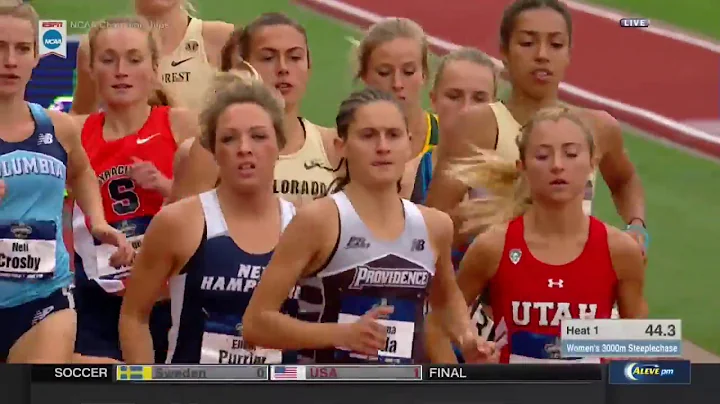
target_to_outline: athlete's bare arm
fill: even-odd
[[[76,124],[74,119],[70,115],[56,111],[47,111],[54,125],[57,139],[66,151],[68,164],[67,171],[67,182],[78,204],[90,221],[92,227],[106,223],[104,213],[101,195],[96,176],[82,145],[79,128]]]
[[[203,21],[202,34],[208,59],[211,65],[215,67],[219,67],[221,63],[221,51],[228,39],[232,34],[235,28],[235,25],[222,21]]]
[[[437,156],[437,166],[434,171],[427,195],[426,205],[440,210],[449,213],[462,201],[467,194],[468,189],[466,185],[452,176],[448,171],[449,166],[455,159],[474,156],[481,150],[491,150],[495,148],[495,140],[497,132],[497,125],[493,110],[487,105],[473,107],[462,113],[455,124],[449,129],[449,133],[440,135],[440,144],[436,150]]]
[[[644,295],[645,267],[643,255],[641,248],[633,238],[626,233],[608,225],[608,242],[613,266],[618,278],[617,302],[621,318],[648,318],[648,307]]]
[[[592,111],[597,143],[601,156],[599,163],[599,169],[612,194],[613,200],[619,215],[629,224],[634,219],[641,219],[644,223],[645,215],[645,196],[641,181],[633,164],[628,157],[624,144],[621,127],[617,121],[605,111]]]
[[[461,262],[457,278],[457,282],[464,299],[466,313],[469,313],[467,308],[472,306],[497,270],[502,253],[507,225],[493,227],[477,236],[468,249]],[[449,340],[444,334],[433,332],[428,335],[428,356],[433,363],[455,363],[456,359]]]
[[[170,109],[169,116],[170,124],[172,133],[178,145],[182,144],[186,140],[199,137],[200,133],[200,127],[197,112],[189,109],[176,107]]]
[[[153,218],[143,238],[143,245],[135,260],[125,292],[120,315],[119,328],[120,340],[124,361],[128,363],[145,364],[154,362],[154,353],[152,339],[149,328],[149,318],[153,307],[163,293],[167,280],[181,270],[198,248],[203,234],[204,218],[199,198],[189,198],[165,207]]]
[[[91,74],[90,66],[89,45],[88,38],[84,37],[81,41],[78,49],[76,65],[77,67],[77,79],[70,113],[80,115],[94,113],[98,108],[99,99],[94,81]]]
[[[333,324],[311,323],[298,320],[280,312],[281,306],[292,289],[300,279],[311,275],[321,268],[331,253],[337,238],[339,221],[336,207],[331,198],[322,198],[302,207],[284,231],[276,247],[271,260],[254,292],[243,319],[243,332],[247,341],[252,344],[269,348],[282,349],[325,349],[337,346],[342,339],[341,332],[343,327]]]
[[[174,178],[171,193],[169,200],[171,202],[207,191],[214,188],[218,180],[219,170],[212,154],[208,150],[204,148],[200,142],[196,140],[190,147],[187,157],[181,166],[175,167]]]

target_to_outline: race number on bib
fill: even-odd
[[[97,273],[87,275],[91,279],[116,280],[125,278],[129,275],[131,267],[127,266],[115,268],[109,264],[111,256],[117,251],[117,247],[106,244],[101,244],[95,239],[97,267]],[[110,224],[115,228],[125,234],[127,240],[136,251],[141,247],[142,240],[152,217],[142,217]],[[89,272],[87,268],[85,273]]]
[[[381,320],[375,320],[387,328],[387,335],[385,348],[378,352],[378,359],[391,358],[412,359],[412,351],[414,338],[415,326],[414,322],[408,322],[388,320]],[[338,319],[338,323],[345,324],[357,322],[360,318],[360,316],[340,313]],[[362,355],[351,354],[351,355],[362,359]],[[344,348],[339,348],[345,350]]]
[[[205,332],[203,335],[200,364],[237,364],[241,365],[260,364],[282,364],[282,351],[278,350],[251,347],[244,341],[242,336]]]
[[[57,225],[51,221],[24,221],[26,222],[0,223],[0,278],[11,280],[48,279],[54,276],[56,264],[56,251]]]
[[[509,358],[509,363],[592,363],[600,363],[600,359],[594,358],[562,357],[559,337],[552,335],[539,334],[526,331],[515,331],[510,337],[510,344],[511,350]]]

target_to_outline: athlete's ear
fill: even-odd
[[[340,159],[344,159],[346,158],[345,153],[345,142],[342,138],[338,137],[333,138],[333,143],[336,155],[340,161]]]
[[[516,161],[516,168],[518,172],[522,172],[525,170],[525,166],[523,161],[519,159],[517,160]]]

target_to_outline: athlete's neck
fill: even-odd
[[[275,209],[277,209],[277,199],[272,190],[272,183],[265,189],[257,189],[247,192],[240,192],[226,185],[222,181],[217,188],[217,196],[226,217],[232,217],[236,218],[243,217],[264,218]]]
[[[30,113],[26,101],[25,101],[22,93],[20,94],[4,98],[0,98],[0,121],[3,121],[2,126],[11,126],[16,123],[26,121]]]
[[[505,104],[512,115],[519,124],[523,125],[528,122],[532,115],[536,113],[539,109],[550,106],[555,105],[559,102],[556,93],[554,93],[550,96],[540,99],[531,97],[519,91],[513,91]]]
[[[294,153],[301,149],[305,142],[305,133],[298,117],[298,110],[295,108],[287,108],[285,111],[284,124],[284,128],[286,140],[286,144],[280,152],[281,155],[285,155]]]
[[[581,201],[574,201],[560,205],[550,205],[537,201],[533,201],[533,203],[525,215],[526,227],[530,227],[537,233],[549,237],[562,237],[574,235],[587,232],[588,221],[588,217],[583,211]]]
[[[162,48],[162,54],[169,54],[177,48],[185,35],[187,30],[189,14],[182,8],[176,7],[165,13],[157,15],[146,15],[145,17],[149,19],[153,28],[160,28],[156,30],[159,36]]]
[[[351,180],[344,189],[344,192],[353,203],[353,207],[361,217],[371,217],[378,223],[391,223],[397,220],[397,213],[398,201],[401,199],[398,193],[396,183],[382,188],[371,188],[358,183]]]
[[[134,105],[119,107],[115,107],[108,105],[104,111],[105,115],[103,131],[106,138],[121,138],[136,133],[144,126],[147,121],[151,111],[151,107],[145,103],[138,103]]]
[[[409,106],[404,109],[408,120],[409,129],[412,135],[411,144],[412,150],[411,159],[414,158],[421,153],[424,148],[428,128],[427,121],[427,112],[423,109],[421,105],[417,105],[413,106]]]

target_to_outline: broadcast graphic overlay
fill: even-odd
[[[682,358],[682,343],[681,320],[616,319],[612,320],[594,320],[564,320],[561,324],[562,331],[561,340],[561,357],[606,358]]]
[[[51,55],[63,58],[67,58],[67,21],[61,20],[40,20],[38,24],[39,48],[39,54],[40,58]]]
[[[609,368],[609,384],[691,384],[691,366],[690,361],[668,360],[655,362],[643,361],[615,361],[610,363]]]

